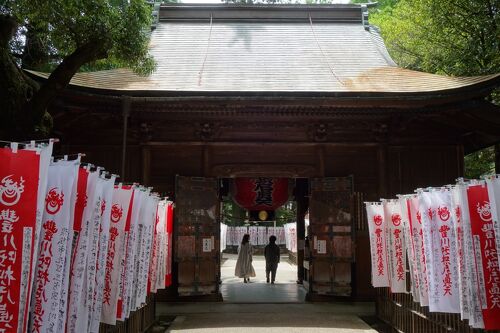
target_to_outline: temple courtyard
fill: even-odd
[[[374,304],[369,302],[305,303],[305,291],[302,286],[296,284],[297,268],[283,256],[279,265],[275,284],[266,284],[265,279],[265,262],[263,256],[254,256],[253,265],[257,274],[249,284],[244,284],[241,279],[234,277],[234,269],[237,256],[224,253],[221,270],[221,293],[224,299],[223,303],[157,303],[156,314],[160,319],[167,318],[173,321],[167,331],[172,332],[290,332],[383,332],[380,328],[376,330],[376,325],[367,324],[375,314]]]

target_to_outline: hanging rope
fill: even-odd
[[[211,12],[210,15],[210,22],[209,33],[206,50],[205,53],[204,60],[203,60],[201,68],[198,74],[199,78],[198,79],[198,86],[201,86],[202,79],[202,75],[204,70],[206,61],[208,56],[208,53],[211,41],[212,30],[213,16]]]
[[[343,81],[336,75],[334,70],[333,67],[328,60],[328,59],[320,44],[314,29],[312,20],[311,15],[312,14],[308,13],[311,30],[316,43],[321,53],[324,60],[328,66],[333,77],[343,86],[345,85]]]

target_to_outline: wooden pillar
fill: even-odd
[[[297,219],[297,262],[297,283],[302,284],[304,280],[304,261],[305,239],[305,216],[307,212],[308,208],[308,199],[307,195],[308,191],[308,183],[307,179],[296,179],[296,193],[297,215],[296,219]]]

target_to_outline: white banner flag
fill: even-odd
[[[470,322],[472,325],[474,321],[469,304],[470,302],[470,293],[468,289],[468,282],[469,276],[468,272],[469,270],[466,265],[464,236],[464,232],[462,218],[462,209],[460,201],[459,189],[455,187],[451,189],[451,214],[453,221],[456,240],[456,248],[457,258],[456,260],[458,268],[458,283],[461,319],[471,319]]]
[[[428,282],[424,241],[424,237],[422,227],[422,212],[419,207],[419,201],[418,196],[412,195],[409,199],[409,204],[410,214],[409,219],[411,230],[410,229],[412,246],[414,249],[415,258],[419,281],[419,291],[420,295],[419,300],[421,306],[428,306],[429,302],[428,289]]]
[[[140,210],[148,193],[141,189],[134,189],[134,195],[130,231],[128,235],[126,254],[126,275],[124,275],[123,288],[122,286],[123,294],[119,297],[123,299],[122,308],[123,317],[128,318],[130,311],[135,311],[135,300],[132,302],[133,289],[135,288],[134,282],[135,269],[138,258],[138,249],[140,233],[141,231]]]
[[[94,333],[98,333],[101,317],[102,305],[103,301],[104,281],[106,270],[106,263],[108,248],[111,210],[111,203],[112,201],[116,176],[112,175],[110,178],[103,181],[103,195],[100,214],[101,213],[100,223],[98,231],[99,238],[97,250],[97,254],[95,282],[94,294],[90,317],[89,327],[88,331]]]
[[[389,267],[388,266],[390,288],[392,293],[406,293],[406,266],[405,243],[401,207],[398,200],[390,200],[383,202],[384,212],[384,217],[386,229],[386,242],[388,251]]]
[[[87,180],[85,187],[85,191],[80,187],[78,194],[77,201],[75,209],[77,212],[81,210],[81,216],[75,221],[81,223],[79,228],[74,231],[78,234],[75,238],[75,248],[73,251],[73,255],[70,276],[70,280],[67,321],[66,327],[68,332],[75,333],[80,332],[77,328],[77,318],[84,319],[79,317],[83,308],[82,300],[85,298],[84,290],[85,286],[85,272],[87,264],[87,260],[89,241],[89,237],[92,214],[94,210],[100,205],[100,201],[99,197],[96,193],[97,189],[97,180],[99,176],[99,171],[93,172],[88,172],[88,170],[80,170],[79,176],[83,180],[86,174]]]
[[[95,189],[92,203],[90,221],[89,219],[86,248],[86,260],[84,268],[82,288],[82,295],[78,306],[75,332],[86,332],[88,331],[92,313],[95,287],[96,269],[98,247],[99,235],[99,225],[100,227],[102,213],[104,209],[103,202],[105,185],[105,181],[100,174],[102,170],[98,169],[98,176],[95,182]]]
[[[385,228],[385,224],[383,207],[381,203],[365,203],[370,237],[371,259],[372,285],[375,287],[389,287],[389,278],[388,269],[387,252]]]
[[[399,198],[399,202],[401,209],[404,233],[405,245],[408,261],[410,273],[410,287],[411,293],[415,302],[420,302],[420,282],[418,270],[416,254],[415,253],[415,249],[413,245],[411,229],[410,218],[410,204],[411,196],[403,196]]]
[[[137,288],[138,292],[136,302],[136,308],[140,308],[145,304],[148,291],[147,285],[148,283],[149,270],[150,258],[154,229],[156,218],[156,212],[158,204],[158,198],[151,196],[149,196],[146,201],[146,205],[142,211],[141,217],[144,221],[144,230],[141,242],[141,252]]]
[[[163,255],[162,247],[163,243],[163,236],[165,227],[166,215],[166,201],[160,201],[158,205],[157,210],[154,232],[152,247],[152,251],[150,267],[149,272],[150,279],[149,284],[149,292],[156,293],[158,288],[159,282],[158,280],[162,274],[162,267],[160,267],[161,260]],[[222,230],[222,223],[221,228]]]
[[[49,168],[47,187],[47,193],[44,201],[45,205],[40,236],[39,254],[35,269],[34,291],[31,307],[31,324],[30,331],[37,332],[58,332],[61,301],[66,307],[66,300],[61,299],[63,285],[65,285],[70,270],[66,269],[67,251],[68,246],[71,242],[73,214],[74,204],[70,199],[75,198],[72,192],[77,190],[75,185],[78,169],[78,163],[62,161],[51,164]]]
[[[228,234],[228,227],[226,224],[222,224],[221,222],[220,238],[221,236],[220,243],[220,252],[224,251],[227,248],[229,235]]]
[[[459,211],[455,210],[455,214],[458,214],[461,222],[463,234],[463,240],[464,262],[465,271],[464,272],[467,285],[467,294],[469,301],[469,324],[475,328],[484,328],[483,318],[478,287],[479,282],[476,273],[474,255],[474,247],[472,235],[471,224],[467,194],[467,185],[459,184],[453,188],[453,205],[459,207]]]
[[[104,284],[102,315],[102,322],[107,324],[116,325],[116,315],[120,284],[121,264],[125,251],[125,226],[128,218],[130,218],[129,211],[132,206],[133,194],[133,189],[129,186],[116,186],[113,192],[113,198],[111,203],[110,226],[109,233],[108,250],[106,264],[106,272]]]
[[[38,258],[38,247],[40,236],[43,215],[45,206],[44,201],[47,189],[48,175],[48,171],[53,150],[53,141],[49,140],[48,144],[36,145],[33,141],[30,146],[26,147],[26,150],[36,151],[39,156],[39,180],[37,194],[37,207],[35,228],[29,231],[26,228],[26,236],[30,231],[34,237],[34,241],[23,244],[23,250],[26,253],[32,253],[31,262],[27,263],[23,258],[19,313],[18,312],[19,319],[17,332],[21,333],[27,330],[27,325],[32,298],[31,296],[35,282],[35,268]],[[31,270],[31,276],[28,275]]]
[[[457,257],[455,243],[455,239],[450,211],[451,201],[449,191],[444,190],[442,191],[423,192],[420,196],[420,207],[423,212],[423,222],[424,244],[426,249],[427,271],[427,275],[429,283],[429,308],[431,312],[441,312],[460,313],[460,308],[458,292],[458,270],[455,259]]]

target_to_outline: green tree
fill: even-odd
[[[284,205],[278,208],[275,212],[276,220],[276,224],[280,226],[284,225],[284,224],[297,221],[296,202],[294,201],[289,201]]]
[[[500,71],[500,10],[498,1],[487,0],[401,0],[391,4],[372,16],[371,22],[380,27],[382,34],[391,54],[400,66],[435,73],[451,75],[476,75],[496,73]],[[392,8],[388,14],[387,8]]]
[[[495,172],[495,156],[494,147],[489,147],[478,151],[472,154],[465,156],[465,177],[471,179],[476,179],[480,178],[483,174],[490,174]]]
[[[3,105],[0,114],[0,137],[10,139],[47,136],[52,126],[52,120],[46,109],[56,96],[66,87],[73,76],[84,65],[101,62],[106,59],[117,66],[128,67],[139,73],[150,73],[154,68],[154,61],[148,54],[149,33],[151,25],[151,6],[143,0],[82,0],[0,0],[0,78],[0,96]],[[53,69],[45,84],[39,85],[21,70],[21,64],[34,69]]]
[[[372,12],[371,22],[379,27],[392,57],[402,67],[434,73],[459,76],[469,76],[500,73],[500,3],[496,0],[382,0],[379,7]],[[468,155],[465,160],[466,177],[471,178],[492,171],[492,164],[495,159],[495,149],[491,147]],[[500,95],[497,90],[489,98],[494,104],[500,104]]]

